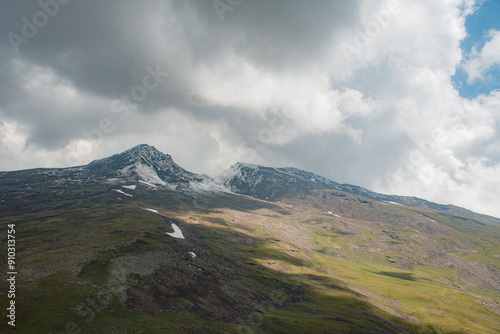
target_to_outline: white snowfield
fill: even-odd
[[[133,195],[131,195],[127,193],[126,193],[123,191],[119,189],[111,189],[111,190],[124,195],[131,197],[133,197]]]
[[[134,190],[136,189],[136,185],[129,185],[127,186],[122,186],[122,187],[127,189]]]
[[[151,165],[138,162],[134,163],[136,164],[126,166],[118,171],[120,175],[129,176],[138,176],[140,180],[138,181],[153,187],[159,186],[165,186],[166,184],[158,175],[155,171]]]
[[[182,232],[178,226],[176,224],[172,223],[171,222],[172,229],[175,231],[172,233],[166,232],[166,234],[172,237],[181,239],[185,239]]]
[[[195,253],[190,251],[189,253],[192,258],[196,258],[197,256]]]
[[[328,211],[328,214],[331,214],[335,216],[336,217],[341,218],[341,216],[332,212],[333,211]]]
[[[166,184],[158,175],[151,166],[140,163],[138,163],[133,167],[135,167],[135,171],[138,176],[145,181],[150,184],[159,185],[165,186]]]
[[[157,188],[157,186],[148,182],[141,180],[139,180],[139,182],[151,187],[156,188]]]
[[[239,179],[243,181],[251,181],[256,184],[262,181],[263,176],[261,174],[258,179],[254,180],[249,179],[241,170],[242,167],[249,168],[256,170],[259,168],[257,165],[249,164],[243,164],[237,163],[225,171],[221,174],[215,177],[213,181],[217,184],[223,185],[230,193],[232,188],[225,183],[229,180],[235,178]]]
[[[403,204],[391,201],[385,201],[386,203],[393,204],[397,205],[404,206]]]
[[[200,182],[196,182],[190,181],[189,184],[190,188],[195,191],[208,192],[229,193],[231,193],[229,189],[228,189],[224,186],[220,185],[209,179],[204,179],[204,180]]]
[[[159,213],[158,210],[148,208],[144,208],[144,210],[149,211],[155,213]]]

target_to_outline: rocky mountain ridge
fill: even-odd
[[[486,215],[476,213],[461,207],[440,204],[415,197],[380,194],[358,186],[347,184],[341,184],[319,175],[292,167],[278,168],[267,167],[239,162],[234,165],[215,178],[216,182],[222,184],[233,192],[250,196],[265,200],[273,201],[288,197],[295,197],[313,190],[331,190],[343,192],[365,197],[373,200],[403,205],[410,207],[428,209],[434,211],[482,221],[491,223],[500,224],[500,219]]]
[[[238,162],[214,178],[190,172],[184,169],[175,163],[170,155],[160,152],[153,146],[142,144],[125,151],[106,158],[93,161],[87,165],[67,168],[58,168],[46,169],[42,168],[9,172],[0,172],[0,183],[4,191],[19,194],[23,192],[24,187],[59,185],[67,183],[76,184],[124,184],[132,182],[141,182],[152,187],[164,187],[173,190],[183,191],[220,192],[230,191],[236,194],[251,196],[262,200],[271,201],[300,196],[305,193],[315,190],[333,190],[361,196],[383,202],[389,202],[417,208],[421,208],[491,223],[500,224],[500,219],[476,213],[469,210],[451,205],[438,204],[420,198],[404,196],[380,194],[358,186],[347,184],[341,184],[319,175],[292,167],[276,168]]]

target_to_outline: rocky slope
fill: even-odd
[[[358,186],[346,184],[341,184],[316,174],[295,168],[274,168],[242,163],[237,163],[217,177],[216,181],[222,184],[235,193],[243,194],[261,199],[274,201],[283,198],[291,198],[301,194],[305,194],[313,190],[335,190],[365,197],[378,201],[395,203],[417,208],[428,209],[434,211],[487,222],[498,224],[500,225],[500,219],[493,217],[476,213],[469,210],[451,205],[444,205],[431,202],[420,198],[404,196],[380,194]]]

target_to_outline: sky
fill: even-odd
[[[154,146],[189,171],[215,175],[238,161],[277,167],[291,166],[314,172],[336,181],[357,185],[382,193],[416,196],[444,204],[453,204],[500,218],[500,132],[500,1],[446,0],[327,1],[279,0],[143,0],[49,0],[29,1],[5,0],[0,3],[0,171],[44,167],[64,167],[82,165],[144,143]]]

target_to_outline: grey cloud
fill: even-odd
[[[133,87],[133,72],[141,71],[145,66],[158,61],[172,72],[176,87],[189,86],[191,79],[190,71],[194,65],[214,66],[233,54],[238,54],[264,66],[271,71],[299,67],[308,62],[315,62],[323,56],[321,50],[333,41],[334,31],[356,20],[356,4],[330,1],[319,1],[312,4],[299,1],[246,1],[228,15],[226,21],[220,22],[211,1],[142,1],[82,1],[74,0],[66,5],[61,5],[58,14],[52,18],[27,45],[21,44],[19,57],[34,63],[54,69],[58,74],[71,81],[77,88],[97,95],[116,96]],[[2,6],[2,31],[20,32],[22,25],[21,17],[31,18],[33,13],[42,9],[33,2],[6,1]],[[172,88],[173,94],[164,99],[164,103],[174,100],[182,90]],[[11,49],[6,37],[0,45],[5,49]],[[151,36],[158,27],[162,35]]]
[[[433,117],[439,117],[439,102],[451,108],[460,100],[449,91],[437,91],[449,85],[433,71],[448,66],[441,73],[447,73],[454,69],[459,41],[447,24],[440,21],[444,9],[453,7],[439,2],[414,2],[426,8],[428,26],[423,26],[410,14],[401,31],[392,30],[392,25],[411,11],[412,1],[404,2],[409,9],[396,18],[359,56],[368,62],[360,67],[349,67],[338,46],[354,35],[357,28],[363,28],[372,8],[382,8],[386,2],[368,3],[361,1],[246,0],[220,18],[211,1],[182,0],[73,0],[59,7],[59,12],[15,53],[8,38],[10,31],[22,36],[23,16],[30,20],[41,8],[36,1],[0,0],[0,121],[16,123],[28,146],[58,153],[63,162],[63,148],[79,139],[85,139],[83,132],[97,129],[102,118],[111,118],[116,129],[104,137],[98,154],[110,154],[145,140],[172,155],[177,161],[193,171],[214,170],[234,158],[276,166],[292,165],[313,171],[336,180],[369,187],[400,166],[400,159],[417,147],[417,140],[433,130]],[[458,165],[471,157],[490,157],[494,163],[499,160],[496,134],[489,140],[477,135],[476,142],[442,157],[429,155],[435,167],[452,176],[463,170]],[[158,87],[149,91],[147,97],[123,119],[113,109],[113,102],[142,85],[148,69],[158,67],[169,74]],[[252,139],[269,126],[277,107],[287,108],[300,115],[252,155],[229,156],[240,148],[253,149]],[[345,107],[331,102],[329,92],[359,90],[364,101],[352,105],[374,110],[363,112],[336,110]],[[235,91],[244,95],[247,84],[255,95],[218,97],[234,80]],[[0,149],[0,169],[12,155],[7,147]],[[362,134],[358,143],[346,132],[351,127]],[[291,90],[273,88],[279,85],[289,88],[283,78],[289,78]],[[400,115],[399,105],[409,106],[406,115]],[[258,89],[270,89],[269,97],[258,100],[265,92]],[[10,135],[5,132],[0,134],[0,142]],[[248,64],[251,75],[246,72],[242,64]],[[307,100],[302,105],[295,95]],[[422,75],[421,81],[413,80],[415,75]],[[471,127],[480,121],[472,120]],[[245,103],[234,103],[244,98]]]
[[[336,43],[340,32],[360,25],[358,14],[360,1],[345,2],[324,0],[311,3],[300,1],[244,1],[220,20],[212,1],[122,1],[72,0],[68,4],[59,6],[59,12],[26,44],[19,45],[20,53],[15,55],[6,37],[0,43],[2,73],[8,74],[0,79],[3,95],[4,115],[30,126],[30,141],[51,149],[65,146],[69,141],[82,136],[82,130],[95,128],[101,118],[110,116],[110,107],[106,103],[84,102],[74,106],[49,99],[35,98],[24,103],[26,93],[17,81],[26,73],[15,72],[11,67],[14,59],[51,69],[58,76],[68,82],[81,94],[113,100],[130,93],[134,86],[141,84],[147,66],[159,66],[171,75],[158,89],[149,93],[147,100],[140,104],[138,112],[144,115],[173,107],[203,122],[220,119],[227,125],[226,136],[235,136],[234,141],[244,143],[266,125],[266,121],[242,109],[222,107],[216,105],[192,103],[193,96],[203,96],[204,91],[197,91],[196,68],[205,67],[209,69],[222,65],[228,58],[236,56],[246,60],[256,67],[277,75],[286,72],[305,70],[312,66],[321,66],[329,55],[326,50]],[[2,31],[20,33],[23,16],[29,19],[42,8],[35,2],[4,1],[0,6]],[[141,127],[130,128],[124,124],[116,134],[126,131],[140,131]],[[64,123],[64,127],[56,128],[59,122]]]

